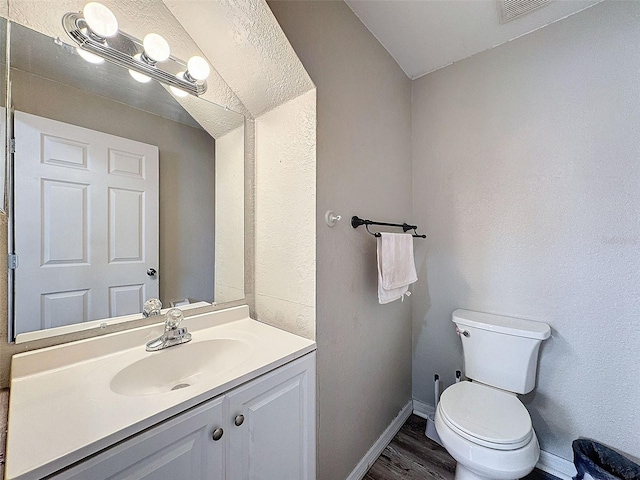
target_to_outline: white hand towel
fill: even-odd
[[[381,233],[377,240],[378,276],[378,295],[380,304],[385,304],[401,298],[408,292],[408,285],[417,281],[413,249],[413,235],[407,234]]]

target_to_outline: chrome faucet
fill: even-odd
[[[186,327],[179,327],[184,317],[182,311],[177,308],[172,308],[165,314],[165,324],[164,333],[159,337],[151,341],[146,344],[146,350],[151,352],[160,350],[191,341],[192,337],[191,333],[188,332]]]

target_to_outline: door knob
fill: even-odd
[[[244,421],[244,416],[240,414],[235,417],[234,422],[236,426],[241,426]]]
[[[157,273],[157,271],[153,268],[149,268],[146,272],[148,276],[150,276],[151,277],[156,275]]]
[[[222,437],[224,432],[222,428],[218,428],[214,430],[212,437],[213,440],[216,441],[220,440]]]

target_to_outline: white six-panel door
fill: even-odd
[[[86,321],[140,312],[145,298],[158,297],[158,277],[146,274],[149,268],[158,269],[158,147],[21,112],[16,112],[14,129],[16,141],[14,186],[15,210],[15,249],[20,261],[16,272],[15,300],[16,334]]]

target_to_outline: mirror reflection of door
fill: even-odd
[[[108,62],[99,65],[86,63],[70,46],[21,25],[12,23],[10,44],[11,109],[158,146],[160,179],[157,207],[160,213],[158,242],[159,264],[146,263],[144,272],[153,267],[158,271],[160,299],[166,307],[176,302],[229,302],[244,298],[244,116],[201,98],[189,96],[178,101],[158,82],[139,84],[125,70]],[[51,328],[38,333],[43,327],[31,332],[34,319],[42,323],[42,317],[15,310],[16,290],[29,289],[32,276],[25,278],[22,266],[9,272],[9,338],[19,343],[59,334],[99,327],[99,323]],[[65,312],[62,324],[86,321],[84,304],[76,302],[81,313],[74,322]],[[12,208],[9,217],[11,222],[9,248],[14,252],[12,224],[23,221]],[[105,241],[92,233],[87,248],[89,252],[105,247],[91,243]],[[120,314],[114,310],[94,319],[101,322]],[[27,302],[38,305],[40,292],[35,290]],[[134,290],[114,290],[114,296],[120,297]],[[48,291],[70,291],[74,288],[51,287]],[[140,313],[117,322],[140,319]],[[21,165],[15,164],[15,174],[20,175]],[[140,285],[140,281],[134,280],[124,286]],[[38,212],[26,211],[30,217]],[[118,310],[125,303],[118,301]]]
[[[16,273],[15,312],[21,320],[16,334],[86,321],[141,312],[144,299],[158,296],[158,276],[146,273],[151,269],[158,270],[158,147],[21,112],[15,112],[15,139],[16,137],[15,170],[15,250],[19,258]]]

